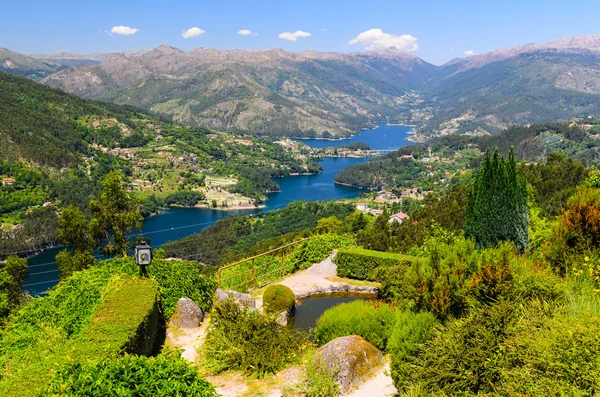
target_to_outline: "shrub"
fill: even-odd
[[[600,340],[597,336],[600,331],[600,300],[591,289],[586,292],[578,291],[570,296],[570,303],[560,306],[554,306],[538,300],[521,301],[520,306],[508,301],[473,309],[466,317],[449,321],[445,326],[435,328],[431,339],[420,346],[410,360],[399,362],[392,357],[392,372],[396,386],[408,395],[456,395],[467,396],[482,395],[515,396],[592,396],[600,392]],[[404,373],[412,374],[409,379],[399,377],[397,369],[405,367]]]
[[[432,333],[432,338],[419,347],[417,358],[400,363],[398,355],[394,360],[395,379],[400,387],[410,384],[419,385],[425,390],[435,395],[488,395],[496,392],[495,388],[501,384],[503,353],[502,347],[511,326],[516,320],[514,305],[505,302],[494,306],[486,306],[474,311],[467,317],[448,322],[444,327],[435,328]],[[406,379],[407,373],[411,378]]]
[[[211,316],[211,323],[202,348],[205,366],[216,373],[228,370],[238,370],[261,377],[268,373],[275,373],[282,368],[298,359],[302,343],[302,337],[293,329],[279,326],[274,317],[264,316],[255,311],[249,311],[229,301],[216,306]]]
[[[353,237],[347,235],[329,234],[325,234],[321,235],[313,236],[303,243],[297,248],[297,253],[295,256],[298,262],[297,269],[305,269],[324,260],[331,254],[334,249],[348,248],[354,245],[355,241]]]
[[[339,395],[339,386],[335,379],[336,374],[325,365],[323,364],[321,360],[316,361],[310,360],[305,366],[304,370],[306,378],[303,387],[303,392],[306,397],[335,397]]]
[[[550,264],[563,275],[572,263],[573,259],[590,253],[600,247],[600,189],[582,188],[568,201],[568,207],[564,212],[556,225],[551,237],[543,249]]]
[[[363,280],[372,280],[372,271],[380,266],[393,266],[409,262],[416,259],[405,255],[368,250],[361,248],[346,248],[339,250],[335,258],[335,262],[337,266],[337,271],[339,276]]]
[[[359,335],[372,344],[381,350],[385,350],[395,319],[394,309],[388,304],[373,301],[358,300],[341,304],[326,310],[317,321],[316,325],[313,331],[315,342],[319,345],[323,345],[336,338],[344,336],[355,335]]]
[[[403,291],[411,286],[406,285],[407,281],[405,274],[409,265],[404,264],[402,265],[395,265],[391,266],[385,265],[377,267],[370,274],[368,279],[379,282],[381,285],[379,289],[379,297],[388,302],[394,302],[398,303],[404,295]]]
[[[265,291],[263,295],[263,302],[265,310],[269,313],[278,314],[285,311],[286,312],[291,313],[295,306],[295,296],[292,290],[288,287],[284,285],[270,285]]]
[[[510,291],[513,278],[512,262],[518,258],[514,252],[513,244],[507,243],[503,244],[498,248],[479,251],[475,249],[475,244],[470,240],[459,239],[450,245],[427,242],[427,258],[413,262],[401,278],[389,277],[386,282],[397,283],[393,285],[386,285],[384,291],[393,295],[397,304],[420,311],[430,311],[442,319],[452,316],[462,316],[472,304],[492,302]]]
[[[154,277],[161,286],[160,293],[160,300],[163,307],[165,317],[168,318],[175,312],[177,301],[182,297],[187,297],[191,299],[201,308],[204,313],[209,312],[212,306],[212,298],[217,287],[217,283],[213,280],[201,275],[195,264],[191,262],[181,261],[154,260],[147,268],[150,277]],[[128,272],[132,272],[137,275],[138,270],[136,265],[131,260],[131,264],[127,268]],[[130,268],[134,265],[134,269]]]
[[[391,364],[390,362],[391,375],[395,386],[398,390],[402,390],[412,382],[412,377],[414,370],[416,355],[421,345],[430,338],[431,332],[433,328],[437,323],[437,319],[433,314],[426,312],[416,313],[409,311],[404,311],[396,313],[395,323],[390,337],[387,344],[387,348],[391,355]]]
[[[90,365],[84,365],[79,362],[68,364],[54,375],[52,381],[42,396],[106,396],[110,395],[129,396],[165,396],[216,397],[218,395],[213,386],[200,375],[195,367],[180,357],[178,351],[170,354],[155,357],[129,356],[104,360],[96,364]]]

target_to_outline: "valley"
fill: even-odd
[[[207,2],[127,4],[123,2],[48,3],[4,4],[0,49],[0,397],[101,396],[148,397],[425,397],[600,396],[600,45],[596,19],[600,4],[585,0],[585,8],[554,4],[462,2],[428,4],[401,2]]]
[[[165,45],[147,50],[97,54],[62,53],[31,56],[3,50],[4,71],[27,76],[83,97],[130,105],[169,116],[179,123],[223,131],[280,137],[329,138],[349,137],[361,130],[383,122],[416,125],[415,140],[422,142],[433,137],[457,134],[482,135],[495,134],[511,125],[563,120],[597,114],[600,106],[600,87],[597,76],[600,66],[600,36],[589,35],[562,39],[540,44],[530,44],[452,60],[440,66],[435,66],[405,52],[392,49],[380,49],[364,53],[340,53],[309,51],[297,53],[276,49],[261,51],[223,51],[199,47],[189,52]]]

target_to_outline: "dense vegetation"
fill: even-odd
[[[228,217],[220,220],[214,225],[202,230],[201,232],[164,245],[167,255],[180,258],[193,258],[202,263],[214,265],[230,263],[236,258],[251,256],[254,252],[265,251],[271,247],[277,247],[288,238],[299,235],[306,231],[314,230],[319,219],[334,216],[344,218],[353,211],[353,207],[349,205],[344,205],[327,202],[295,202],[280,210],[272,211],[265,214],[259,214],[259,218],[251,218],[240,216]]]
[[[271,373],[275,374],[279,370],[300,358],[299,354],[303,343],[302,337],[292,329],[278,325],[274,317],[263,316],[256,312],[251,312],[229,300],[221,304],[216,305],[211,317],[211,325],[206,336],[202,351],[205,367],[217,373],[228,370],[236,369],[260,377]]]
[[[111,395],[128,396],[159,396],[163,397],[178,396],[201,397],[215,397],[219,395],[210,383],[198,374],[199,370],[175,353],[155,357],[135,356],[126,356],[122,358],[104,360],[95,365],[69,364],[55,374],[49,386],[42,396],[68,395],[73,396]]]
[[[93,268],[74,274],[60,283],[46,297],[36,298],[12,315],[0,334],[0,354],[2,361],[0,388],[3,395],[37,395],[50,381],[51,371],[61,369],[70,362],[87,362],[92,365],[106,359],[116,359],[121,349],[134,353],[147,354],[152,351],[164,325],[164,318],[173,315],[179,297],[187,296],[195,300],[204,311],[210,310],[215,284],[200,275],[193,264],[184,262],[155,260],[149,270],[150,279],[138,279],[139,268],[130,257],[101,262]],[[75,377],[69,377],[72,381],[77,382]],[[138,333],[138,328],[146,327]]]
[[[324,312],[314,332],[319,345],[337,336],[359,334],[392,355],[391,374],[400,396],[549,395],[589,396],[600,390],[597,358],[600,348],[595,335],[598,327],[600,243],[598,239],[600,198],[600,178],[597,170],[588,170],[583,164],[558,154],[551,154],[546,162],[517,166],[512,157],[507,161],[490,154],[483,161],[474,190],[485,184],[488,191],[502,198],[504,188],[521,198],[501,199],[526,208],[528,217],[508,212],[504,218],[489,218],[490,232],[496,232],[512,222],[524,222],[528,232],[522,236],[502,235],[478,248],[475,240],[464,238],[470,227],[464,225],[468,206],[466,189],[453,189],[425,202],[412,218],[415,222],[405,222],[397,228],[383,228],[383,214],[379,239],[388,242],[379,248],[383,251],[409,252],[416,257],[404,262],[388,253],[352,248],[338,251],[338,269],[350,263],[348,277],[374,280],[381,283],[381,297],[389,303],[394,321],[379,319],[381,307],[364,302],[341,305]],[[479,211],[485,217],[502,212],[502,204],[481,199]],[[377,223],[380,218],[370,218],[365,229]],[[356,238],[358,245],[371,244],[365,238]],[[368,271],[351,264],[355,262],[367,265]],[[531,194],[524,195],[526,177]],[[472,194],[480,195],[483,189]]]

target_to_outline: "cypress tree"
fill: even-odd
[[[529,246],[529,232],[528,195],[525,177],[518,169],[513,148],[506,160],[500,156],[497,150],[492,155],[488,148],[485,156],[485,160],[468,195],[465,225],[465,234],[469,237],[473,237],[479,247],[494,247],[501,241],[512,241],[521,252]]]

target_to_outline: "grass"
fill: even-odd
[[[206,181],[205,183],[207,187],[228,186],[233,185],[237,183],[237,178],[225,177],[208,176],[206,177]]]
[[[347,278],[346,278],[335,276],[331,277],[327,277],[326,279],[333,282],[349,284],[355,286],[365,286],[379,288],[381,287],[381,283],[364,280],[358,280]]]

